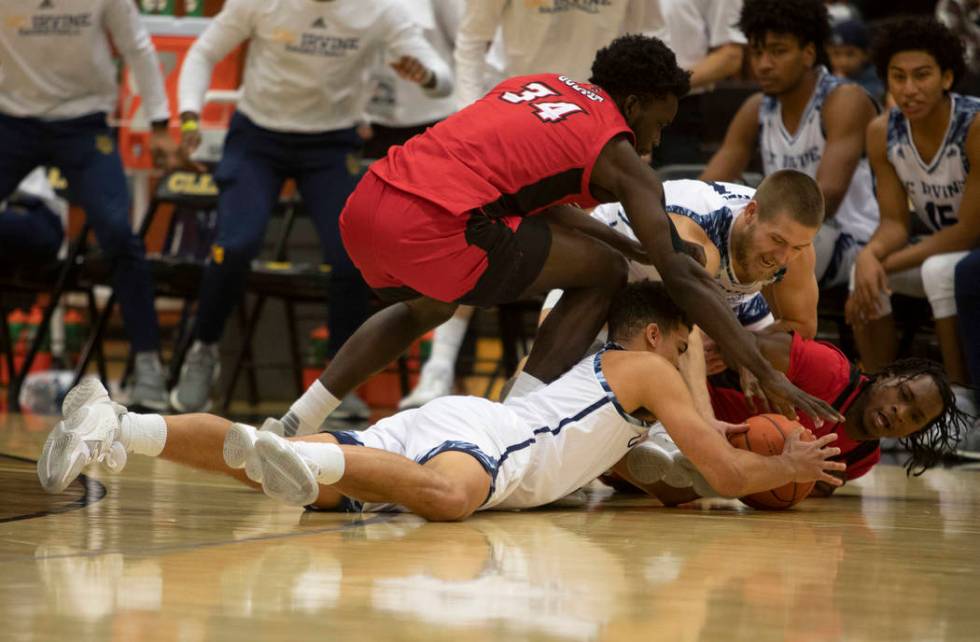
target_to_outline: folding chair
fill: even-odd
[[[83,270],[93,259],[87,255],[88,236],[91,229],[87,221],[80,231],[69,243],[66,256],[45,265],[25,266],[0,275],[0,284],[5,292],[48,293],[50,301],[43,309],[42,318],[28,346],[20,369],[15,367],[14,346],[10,344],[6,319],[7,309],[0,295],[0,315],[3,319],[4,340],[2,346],[7,358],[9,378],[8,393],[8,403],[12,410],[20,411],[19,393],[50,328],[52,319],[63,295],[69,291],[80,291],[87,295],[90,314],[96,310],[94,287],[96,283],[83,277]],[[104,355],[99,342],[91,338],[76,368],[75,383],[80,379],[94,352],[97,360],[100,375],[104,380],[106,367]],[[67,186],[56,167],[49,170],[50,180],[60,195],[65,196]],[[141,239],[148,228],[148,222],[139,229]]]
[[[229,379],[223,395],[221,406],[223,412],[227,412],[240,376],[243,370],[247,370],[250,377],[249,400],[253,405],[258,402],[257,388],[254,382],[256,364],[252,348],[252,343],[262,311],[269,297],[282,299],[285,308],[287,335],[292,377],[298,395],[303,392],[302,359],[297,330],[295,304],[300,303],[324,303],[327,299],[327,286],[330,276],[330,266],[288,262],[287,243],[298,215],[303,211],[297,197],[282,204],[283,222],[274,248],[272,261],[254,261],[247,282],[247,291],[255,295],[256,299],[249,310],[243,314],[242,347],[235,359]]]

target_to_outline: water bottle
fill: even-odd
[[[20,404],[23,411],[43,415],[60,415],[62,403],[73,381],[74,373],[68,370],[48,370],[28,374],[21,389],[19,397]]]

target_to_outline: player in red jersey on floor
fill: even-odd
[[[795,333],[757,334],[760,351],[795,385],[830,404],[846,418],[844,422],[817,427],[805,416],[800,417],[801,424],[819,438],[832,432],[838,434],[834,444],[842,451],[834,460],[844,462],[847,468],[840,478],[845,481],[864,476],[880,459],[879,439],[900,438],[911,453],[906,465],[909,474],[920,474],[954,452],[958,436],[966,427],[965,415],[957,409],[949,378],[940,364],[924,359],[913,358],[899,360],[872,374],[863,373],[835,346],[816,340],[806,340]],[[647,442],[633,449],[613,470],[670,505],[701,497],[717,495],[669,440],[664,431],[654,428]],[[759,413],[737,386],[737,376],[730,385],[725,376],[713,377],[708,387],[713,412],[719,421],[738,424]],[[830,495],[836,488],[819,482],[812,494]],[[664,479],[658,483],[650,475],[655,472]]]

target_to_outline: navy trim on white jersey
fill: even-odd
[[[497,473],[500,463],[494,458],[486,453],[478,446],[470,442],[455,440],[447,440],[423,454],[415,461],[422,466],[435,457],[446,452],[461,452],[469,455],[476,459],[484,469],[491,477],[491,484],[484,503],[489,500],[495,490]]]
[[[526,440],[509,446],[505,449],[497,464],[498,470],[512,453],[522,450],[532,445],[537,442],[537,435],[547,434],[556,435],[560,433],[561,429],[570,423],[575,422],[580,420],[614,400],[606,396],[594,402],[576,414],[560,420],[555,428],[551,428],[547,426],[541,427],[532,431],[532,436]]]
[[[648,428],[650,424],[627,413],[621,405],[611,389],[601,368],[601,356],[608,350],[622,350],[625,348],[614,342],[607,342],[605,346],[594,356],[594,366],[595,376],[605,392],[608,399],[614,406],[620,416],[629,424],[644,428]]]
[[[356,436],[356,432],[352,431],[330,431],[324,430],[320,432],[324,432],[330,434],[337,440],[339,444],[344,445],[364,446],[364,443]]]
[[[954,225],[959,221],[959,211],[970,169],[966,141],[972,121],[980,111],[980,99],[951,93],[949,122],[941,146],[930,160],[922,159],[914,143],[907,119],[897,107],[889,111],[887,129],[887,156],[914,207],[916,214],[933,232]]]

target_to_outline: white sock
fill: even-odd
[[[529,394],[546,386],[546,384],[527,372],[523,371],[517,375],[515,382],[508,395],[507,399],[514,399]]]
[[[284,425],[287,437],[299,434],[311,434],[317,431],[329,414],[338,407],[341,401],[327,390],[317,379],[290,408],[281,420]]]
[[[326,485],[333,484],[341,479],[345,471],[345,457],[341,448],[336,444],[319,442],[293,441],[292,443],[301,456],[313,462],[319,468],[316,477],[318,483]]]
[[[126,413],[121,418],[120,425],[119,440],[128,452],[154,457],[158,456],[162,451],[165,445],[167,436],[167,426],[163,417],[158,414],[148,414]]]
[[[430,356],[423,367],[423,370],[434,368],[445,370],[453,370],[459,351],[467,330],[472,312],[472,308],[460,308],[454,316],[435,329]]]

